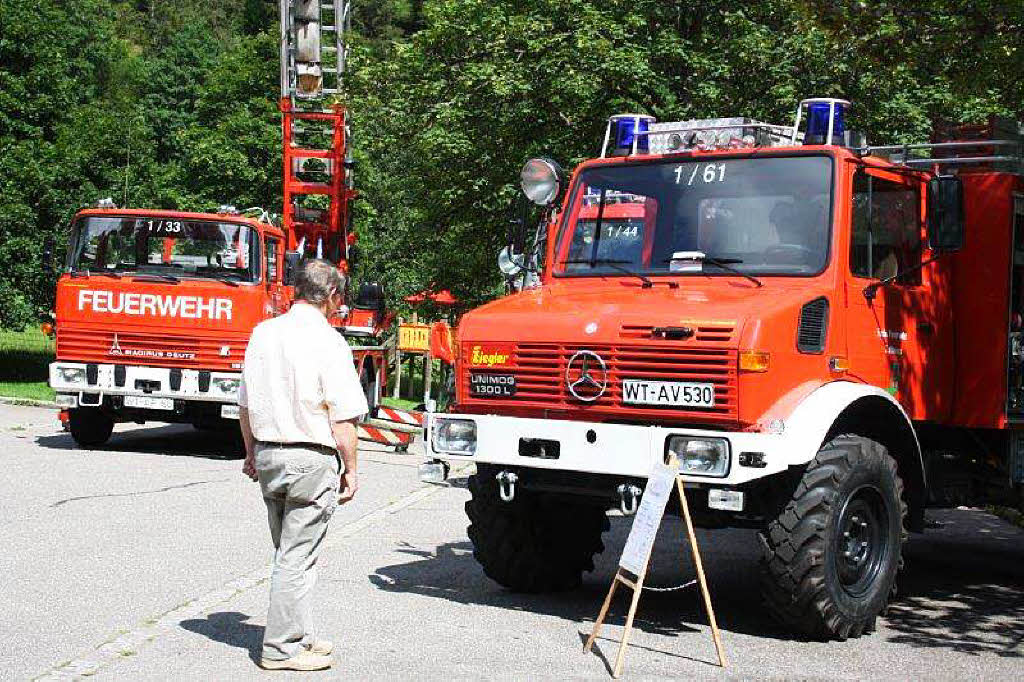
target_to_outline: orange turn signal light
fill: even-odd
[[[740,351],[739,356],[739,368],[741,371],[756,372],[764,372],[768,370],[770,366],[770,353],[763,351]]]
[[[847,372],[850,368],[849,359],[843,356],[833,356],[829,358],[828,364],[831,372],[840,373]]]

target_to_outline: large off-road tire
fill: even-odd
[[[579,586],[583,573],[594,570],[593,557],[605,549],[600,536],[610,526],[603,508],[543,495],[531,494],[520,489],[512,502],[505,503],[498,497],[497,471],[489,467],[478,466],[478,473],[470,477],[468,484],[472,497],[464,506],[470,521],[468,533],[474,547],[474,556],[482,566],[486,575],[508,589],[519,592],[539,593],[569,590]]]
[[[902,547],[906,537],[904,524],[907,512],[896,464],[884,446],[870,439],[854,435],[842,435],[825,443],[807,467],[791,498],[760,535],[762,550],[762,588],[770,612],[782,623],[812,638],[841,640],[874,630],[875,620],[895,592],[897,574],[902,565]]]
[[[70,409],[68,422],[71,435],[77,444],[84,447],[93,447],[102,445],[108,441],[112,433],[114,422],[112,418],[98,408],[79,408]]]

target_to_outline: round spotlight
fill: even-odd
[[[560,192],[562,181],[562,172],[557,163],[550,159],[542,158],[534,158],[526,162],[521,171],[521,186],[524,193],[533,203],[543,206],[552,204]]]

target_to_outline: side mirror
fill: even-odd
[[[355,308],[363,310],[370,310],[383,313],[386,309],[386,301],[383,284],[375,283],[361,283],[354,305]]]
[[[283,284],[287,286],[293,286],[297,277],[298,271],[298,267],[302,259],[302,254],[297,251],[286,251],[284,255],[284,261]]]
[[[937,175],[928,182],[927,206],[928,218],[927,230],[929,247],[935,251],[955,251],[963,247],[964,235],[963,196],[962,181],[957,175]]]

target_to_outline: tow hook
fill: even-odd
[[[637,486],[633,484],[620,484],[617,488],[617,492],[620,498],[620,509],[623,514],[629,516],[635,514],[637,510],[638,501],[642,494],[642,490]]]
[[[501,500],[507,503],[512,502],[515,496],[515,487],[518,477],[514,472],[502,471],[495,476],[498,482],[499,492],[499,496]]]

